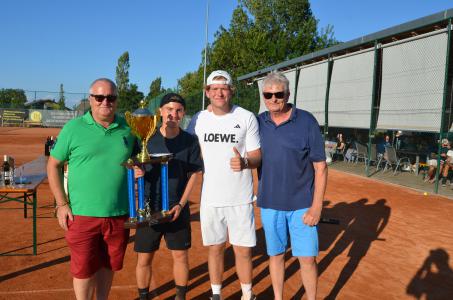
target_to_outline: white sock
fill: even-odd
[[[241,283],[241,288],[244,299],[248,300],[249,299],[251,298],[252,292],[252,283],[246,284]]]
[[[220,296],[221,292],[222,285],[220,284],[216,285],[218,284],[211,284],[212,293],[215,294],[219,294]]]

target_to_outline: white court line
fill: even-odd
[[[67,292],[71,292],[74,290],[71,288],[67,288],[63,289],[51,289],[39,290],[19,291],[12,291],[4,292],[0,291],[0,295],[20,295],[27,294],[48,293],[54,293]],[[138,287],[135,285],[122,285],[118,286],[112,286],[111,289],[135,289]]]

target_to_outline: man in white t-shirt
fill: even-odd
[[[256,244],[255,226],[253,204],[253,181],[251,169],[260,165],[261,156],[258,125],[257,120],[253,113],[230,103],[233,93],[232,77],[226,72],[219,70],[211,73],[207,80],[205,91],[206,95],[210,100],[211,108],[200,112],[192,118],[188,131],[197,135],[200,143],[204,164],[203,182],[201,199],[200,216],[203,244],[209,247],[208,263],[212,292],[212,300],[221,300],[222,277],[224,270],[224,253],[227,237],[234,250],[237,274],[241,284],[242,294],[242,300],[256,299],[252,292],[252,261],[251,250]]]

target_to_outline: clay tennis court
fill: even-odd
[[[453,200],[394,185],[384,183],[329,169],[328,186],[323,216],[340,219],[341,225],[320,224],[319,229],[320,234],[319,277],[318,299],[453,299],[453,274],[451,258],[453,254]],[[64,233],[53,216],[53,201],[48,184],[46,180],[38,189],[37,231],[38,235],[38,256],[32,256],[32,218],[23,219],[23,205],[11,202],[0,205],[0,299],[74,299],[71,277],[69,273],[69,252],[64,239]],[[36,128],[0,128],[0,153],[14,156],[17,166],[43,155],[46,136],[58,135],[59,129]],[[208,299],[210,288],[207,265],[207,250],[201,245],[199,218],[200,180],[190,198],[192,218],[193,245],[190,251],[190,266],[189,299]],[[272,290],[264,244],[264,238],[257,209],[258,246],[253,250],[254,280],[254,290],[259,299],[273,299]],[[132,248],[134,233],[132,231],[123,271],[117,272],[109,299],[135,299],[137,294],[135,283],[135,255]],[[157,253],[154,263],[155,276],[152,283],[156,299],[173,299],[172,265],[170,253],[164,248]],[[240,286],[234,271],[233,249],[227,247],[223,293],[226,299],[240,299]],[[297,261],[288,256],[286,272],[285,299],[300,299],[304,294],[301,288]]]

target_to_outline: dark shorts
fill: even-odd
[[[178,218],[174,222],[155,225],[148,227],[141,227],[136,229],[134,251],[141,253],[150,253],[158,250],[162,236],[164,236],[168,250],[188,250],[191,246],[190,210],[188,206],[186,205]]]
[[[124,229],[124,223],[128,216],[110,217],[103,218],[101,217],[93,217],[81,216],[75,215],[73,221],[68,221],[68,230],[65,237],[69,247],[71,256],[70,267],[70,271],[75,278],[82,279],[88,278],[95,274],[100,268],[107,268],[116,271],[122,269],[124,256],[127,246],[129,235],[129,230]]]

